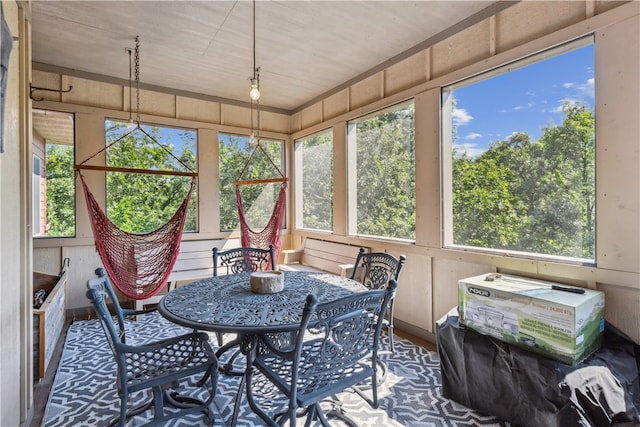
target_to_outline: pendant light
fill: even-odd
[[[251,102],[251,135],[249,141],[252,144],[259,140],[260,116],[260,105],[259,101],[260,97],[259,84],[259,80],[260,68],[256,66],[256,20],[255,18],[256,4],[255,0],[253,0],[253,12],[252,16],[253,20],[252,26],[253,30],[253,76],[251,79],[250,77],[251,87],[249,95]],[[256,104],[257,122],[257,128],[256,132],[258,136],[254,133],[254,124],[253,117],[254,103]]]

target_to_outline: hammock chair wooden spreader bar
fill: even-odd
[[[236,186],[239,186],[257,184],[275,183],[280,182],[287,182],[289,178],[283,177],[279,178],[273,178],[265,179],[249,180],[237,181],[233,184]]]
[[[114,167],[95,165],[88,165],[78,164],[73,167],[78,171],[81,170],[92,170],[114,172],[135,173],[155,175],[185,176],[197,177],[199,173],[190,171],[189,172],[183,171],[158,170],[142,169],[132,168]]]

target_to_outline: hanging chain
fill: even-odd
[[[259,98],[256,102],[257,127],[256,130],[256,140],[259,145],[260,142],[260,131],[261,127],[260,118],[260,100]],[[260,67],[259,67],[255,69],[256,75],[256,80],[259,88],[260,76]]]
[[[136,92],[136,99],[137,103],[136,110],[136,121],[139,126],[140,120],[140,91],[139,87],[140,83],[140,64],[139,66],[140,58],[140,45],[139,36],[136,36],[135,41],[136,42],[135,49],[135,70]]]
[[[129,123],[131,124],[133,123],[132,116],[132,88],[133,90],[132,83],[132,49],[130,48],[126,48],[127,53],[128,51],[129,59]]]

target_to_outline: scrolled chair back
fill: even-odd
[[[275,270],[275,248],[272,243],[268,249],[264,249],[248,247],[242,247],[221,251],[216,247],[213,248],[213,273],[214,277],[219,276],[218,268],[225,268],[227,274],[237,274],[247,272],[252,272],[270,270]]]
[[[366,253],[365,249],[361,248],[358,253],[351,277],[351,279],[359,281],[369,289],[378,289],[386,286],[391,279],[398,281],[400,274],[406,260],[406,256],[402,255],[397,258],[390,254],[381,252],[376,252]]]

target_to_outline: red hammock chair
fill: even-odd
[[[238,210],[241,234],[241,245],[244,247],[252,247],[262,249],[268,249],[272,243],[274,247],[275,264],[276,263],[281,249],[281,230],[285,215],[286,199],[287,178],[286,178],[263,148],[258,140],[257,145],[249,157],[244,167],[235,183],[236,199]],[[252,229],[246,221],[243,202],[241,194],[240,187],[244,185],[250,185],[272,183],[281,182],[279,194],[268,222],[262,230],[258,231]],[[259,148],[264,155],[281,176],[278,178],[274,178],[240,181],[254,155]]]
[[[76,174],[81,180],[84,192],[97,251],[112,282],[125,296],[137,300],[142,300],[157,294],[168,280],[178,255],[184,226],[187,215],[189,202],[197,180],[197,173],[85,165],[89,160],[138,131],[164,150],[186,169],[191,170],[166,147],[161,144],[140,125],[139,108],[139,51],[140,43],[137,35],[135,53],[137,108],[136,126],[79,164],[75,166]],[[125,232],[110,221],[90,191],[80,171],[82,169],[121,172],[186,176],[192,176],[190,188],[185,198],[173,216],[166,224],[151,232],[138,234]],[[131,87],[131,50],[129,49],[130,83]]]
[[[96,247],[106,270],[113,284],[127,297],[137,300],[142,300],[157,294],[167,281],[178,255],[184,225],[191,196],[197,181],[197,173],[189,172],[154,170],[90,165],[85,163],[135,132],[140,131],[153,142],[161,147],[179,163],[187,169],[186,165],[140,126],[139,120],[136,120],[136,127],[121,136],[79,164],[75,165],[76,175],[80,177],[83,187]],[[173,216],[166,224],[151,232],[138,234],[125,232],[110,221],[90,191],[80,171],[82,169],[105,171],[182,176],[192,176],[192,181],[186,197]]]
[[[287,183],[283,180],[274,209],[267,224],[262,230],[258,231],[251,229],[246,220],[244,212],[244,208],[239,185],[236,185],[236,200],[238,208],[241,236],[241,245],[244,247],[251,247],[263,249],[268,249],[270,244],[274,244],[274,255],[277,261],[281,248],[281,243],[280,239],[286,204],[286,193]]]
[[[137,300],[145,299],[158,293],[167,281],[178,255],[183,229],[187,214],[190,198],[196,182],[197,177],[193,176],[190,188],[186,197],[173,216],[166,224],[151,232],[139,234],[125,232],[110,221],[89,189],[81,173],[77,173],[82,182],[97,250],[108,274],[115,286],[128,297]]]

